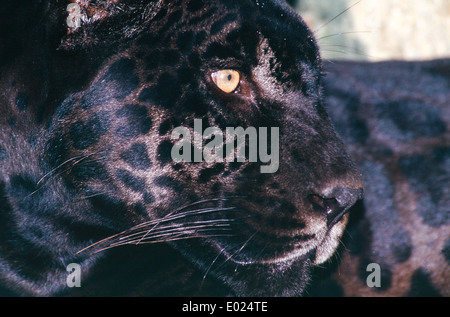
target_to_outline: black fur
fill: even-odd
[[[11,33],[0,27],[5,39],[0,48],[0,176],[0,284],[5,294],[42,295],[195,295],[296,296],[304,294],[314,266],[329,259],[337,247],[349,217],[347,211],[362,195],[362,177],[334,129],[323,102],[323,68],[315,39],[301,18],[281,0],[214,1],[180,0],[81,1],[82,26],[71,30],[65,23],[67,3],[51,1],[32,2],[23,0],[3,6],[0,18],[15,14],[23,19],[14,21]],[[171,156],[173,128],[181,125],[193,131],[194,119],[201,119],[203,127],[278,127],[280,132],[280,163],[276,173],[260,174],[261,162],[175,162]],[[430,138],[445,134],[445,124],[434,107],[398,122],[398,112],[417,110],[417,105],[393,107],[386,103],[387,110],[377,115],[404,134],[400,141],[414,139],[423,134]],[[397,263],[407,262],[415,251],[409,232],[394,229],[400,221],[392,209],[396,197],[388,193],[380,205],[375,195],[364,203],[373,229],[388,218],[387,232],[395,241],[389,245]],[[429,192],[429,203],[441,204],[434,187],[423,188],[419,180],[426,171],[414,171],[412,165],[417,163],[444,165],[445,150],[435,151],[431,163],[425,157],[414,155],[402,157],[399,164],[415,189]],[[389,172],[382,164],[369,160],[359,164],[379,190],[395,190]],[[214,84],[210,74],[222,69],[235,69],[241,76],[239,88],[227,95]],[[348,125],[338,126],[350,142],[363,143],[371,137],[364,119],[356,118]],[[82,269],[82,288],[70,289],[66,283],[68,263],[79,263]],[[383,290],[391,287],[394,271],[387,250],[374,254],[383,261]],[[414,273],[411,295],[416,293],[416,285],[425,285],[430,294],[434,289],[426,270]],[[425,211],[419,214],[431,225],[439,226],[448,220],[440,214]],[[363,264],[374,259],[364,251],[358,274],[363,278]],[[358,117],[359,111],[350,106],[351,118]],[[346,122],[345,112],[335,121]],[[191,147],[193,158],[200,144]],[[408,126],[413,122],[420,122],[413,130]],[[334,286],[337,294],[344,290]]]

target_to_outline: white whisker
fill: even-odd
[[[230,219],[221,217],[216,219],[195,219],[196,217],[208,215],[214,216],[220,212],[232,211],[236,207],[212,207],[190,210],[186,208],[213,201],[211,200],[205,200],[200,202],[194,203],[183,207],[175,211],[160,219],[155,219],[142,223],[131,228],[94,243],[78,252],[79,253],[94,247],[94,253],[118,246],[129,244],[154,243],[163,242],[199,237],[207,238],[208,237],[230,235],[230,225],[236,219],[230,218]],[[214,199],[215,202],[226,200],[223,198],[219,199]]]
[[[358,1],[344,10],[340,13],[334,17],[332,19],[321,25],[316,29],[312,32],[315,34],[323,28],[338,18],[351,9],[355,6],[359,4],[362,0],[360,0]]]
[[[329,38],[351,34],[369,33],[372,33],[372,31],[349,31],[347,32],[343,32],[327,35],[320,37],[317,38],[317,41],[320,42],[322,40]]]

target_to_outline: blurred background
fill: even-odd
[[[321,48],[323,59],[343,59],[377,61],[384,60],[426,60],[446,57],[450,57],[450,0],[292,0],[288,0],[289,4],[299,12],[314,32]]]

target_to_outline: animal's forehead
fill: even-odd
[[[190,12],[189,5],[185,5],[183,0],[179,5],[169,8],[165,11],[165,17],[156,23],[160,26],[168,38],[180,42],[184,41],[178,37],[171,37],[172,32],[165,32],[169,26],[180,34],[193,32],[198,34],[203,33],[204,43],[208,43],[208,47],[200,47],[203,51],[203,58],[216,57],[225,59],[229,57],[245,58],[258,53],[263,48],[269,48],[276,53],[279,59],[286,57],[293,59],[301,59],[314,65],[318,60],[318,48],[315,42],[313,35],[300,17],[292,12],[288,6],[276,6],[270,1],[265,1],[266,5],[262,5],[257,1],[249,0],[241,1],[216,1],[208,2],[197,12]],[[155,33],[155,29],[151,25],[147,32]],[[160,41],[159,45],[171,45],[164,41]],[[202,20],[201,28],[197,23]],[[156,33],[161,33],[158,26]],[[254,14],[255,10],[260,12]]]
[[[290,51],[289,55],[303,55],[308,62],[314,62],[317,58],[317,47],[313,36],[300,16],[293,11],[284,1],[272,0],[217,0],[213,1],[191,0],[158,0],[148,2],[140,0],[129,1],[115,0],[108,1],[86,0],[71,0],[79,6],[81,17],[81,28],[71,29],[70,33],[75,32],[74,38],[81,36],[85,27],[91,25],[94,29],[99,28],[104,24],[109,34],[118,33],[111,39],[112,43],[119,37],[131,38],[143,33],[151,33],[155,36],[162,35],[167,40],[184,30],[192,30],[205,33],[209,42],[224,41],[224,36],[227,36],[228,43],[248,47],[257,39],[266,38],[273,49],[279,51]],[[68,42],[78,41],[69,37]],[[122,16],[124,12],[128,12],[126,16]],[[120,26],[115,24],[119,21]]]
[[[234,48],[234,50],[259,54],[261,50],[269,48],[274,52],[276,57],[280,60],[289,60],[294,63],[301,60],[311,64],[318,65],[319,57],[319,51],[312,33],[302,19],[287,6],[276,5],[271,1],[259,1],[250,0],[239,2],[234,8],[230,8],[230,13],[221,12],[214,16],[211,22],[211,28],[209,34],[210,38],[214,41],[214,36],[221,36],[227,40],[226,44]],[[255,16],[254,12],[255,10],[260,11]],[[250,3],[245,6],[245,2]]]

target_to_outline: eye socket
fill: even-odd
[[[229,69],[224,69],[226,70],[220,70],[211,74],[212,80],[217,87],[221,90],[226,93],[231,93],[236,90],[239,85],[240,81],[240,73],[237,71]]]

